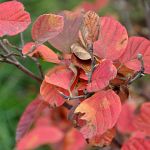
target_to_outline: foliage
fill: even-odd
[[[128,98],[128,86],[136,80],[146,74],[150,74],[150,54],[150,41],[141,37],[128,37],[126,28],[117,21],[111,17],[99,17],[94,11],[81,12],[79,8],[73,11],[66,11],[56,14],[51,13],[42,15],[38,17],[32,27],[32,38],[35,42],[29,42],[24,45],[24,41],[22,32],[27,29],[31,20],[29,14],[24,9],[22,3],[15,1],[1,3],[0,12],[7,11],[0,15],[1,28],[0,35],[1,38],[0,43],[3,53],[1,54],[0,61],[13,65],[41,84],[39,96],[27,107],[20,120],[17,128],[16,137],[16,149],[20,150],[33,149],[46,144],[51,144],[52,149],[87,149],[89,145],[101,147],[113,144],[115,148],[127,149],[131,149],[133,143],[144,145],[145,149],[149,149],[149,103],[143,103],[139,114],[133,114],[139,107],[130,107],[126,104],[129,111],[124,110],[125,102]],[[17,58],[26,59],[27,56],[34,61],[39,71],[39,74],[35,74],[25,67]],[[22,49],[10,43],[7,39],[3,39],[4,35],[12,36],[20,33],[22,45]],[[48,62],[57,64],[44,75],[39,60],[40,58]],[[121,144],[117,144],[116,133],[116,129],[122,134],[130,134],[127,141],[123,140]],[[18,50],[17,53],[11,52],[8,47]],[[44,43],[49,42],[53,48],[48,48]],[[129,121],[126,113],[128,113],[131,119],[131,125],[128,124]],[[122,115],[126,117],[126,121],[122,120]],[[61,52],[56,54],[56,50]],[[94,3],[92,7],[96,7]],[[74,140],[70,141],[71,137]]]

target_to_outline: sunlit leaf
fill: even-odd
[[[29,25],[31,22],[30,16],[28,12],[24,11],[24,7],[20,2],[14,1],[8,1],[10,2],[5,2],[0,4],[0,37],[5,36],[3,35],[8,35],[12,36],[24,31]]]

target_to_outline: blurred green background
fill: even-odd
[[[7,64],[0,64],[0,150],[10,150],[14,148],[15,144],[15,134],[16,126],[22,113],[29,102],[33,100],[36,96],[39,90],[39,85],[34,81],[14,67]],[[99,15],[112,15],[121,21],[129,30],[129,34],[138,34],[143,36],[148,37],[149,31],[147,28],[146,21],[144,14],[143,8],[141,6],[140,0],[132,0],[128,1],[128,6],[123,8],[121,3],[119,4],[117,0],[112,0],[106,7],[99,10]],[[73,9],[80,4],[82,0],[20,0],[24,5],[26,10],[31,14],[32,22],[40,15],[46,13],[51,12],[55,12],[66,9],[69,10]],[[36,73],[37,71],[35,64],[29,59],[26,61],[22,61],[22,63]],[[20,40],[19,35],[9,38],[9,40],[16,45],[20,45]],[[32,24],[30,27],[24,34],[25,38],[25,42],[31,41],[30,31]],[[45,71],[53,65],[50,63],[42,62],[42,65]],[[124,14],[128,10],[130,12],[125,15]],[[6,0],[0,0],[0,2],[4,2]],[[93,0],[88,0],[91,2]],[[148,78],[145,80],[149,80]]]

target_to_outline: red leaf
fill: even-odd
[[[35,120],[45,107],[47,107],[46,103],[43,103],[42,99],[39,95],[39,97],[37,97],[34,101],[30,103],[24,112],[18,124],[16,132],[16,141],[19,141],[28,131]]]
[[[58,128],[54,127],[50,126],[52,127],[44,126],[46,127],[38,127],[34,129],[33,129],[20,140],[17,145],[17,150],[25,150],[34,149],[42,145],[47,144],[51,144],[59,142],[63,137],[63,133]]]
[[[128,39],[130,40],[129,41],[126,49],[123,54],[120,58],[120,60],[124,65],[133,70],[138,71],[139,71],[141,67],[141,63],[140,62],[137,58],[137,56],[139,53],[142,54],[144,63],[145,70],[145,74],[146,73],[150,74],[150,41],[142,37],[132,37]]]
[[[96,93],[91,97],[85,100],[76,108],[75,112],[75,116],[76,116],[79,118],[76,120],[78,124],[76,125],[80,127],[80,131],[86,139],[89,139],[97,135],[101,135],[107,131],[109,129],[113,128],[119,116],[121,109],[121,103],[119,97],[111,90],[107,90],[109,91],[100,91]],[[82,124],[79,123],[84,121],[86,122]]]
[[[91,83],[88,84],[87,89],[89,92],[101,90],[102,89],[109,85],[109,81],[115,78],[117,74],[117,70],[115,66],[113,65],[112,61],[108,60],[103,60],[95,70],[93,73],[92,78],[92,79]]]
[[[60,60],[58,59],[58,55],[46,46],[45,45],[41,45],[37,46],[37,47],[33,52],[29,53],[32,48],[32,46],[35,46],[35,43],[34,42],[30,42],[28,43],[23,47],[22,52],[24,54],[30,53],[28,55],[31,57],[40,57],[44,60],[50,62],[56,63],[60,63]]]
[[[95,55],[96,55],[100,58],[104,58],[112,60],[115,60],[119,58],[124,51],[126,47],[128,39],[127,31],[126,30],[124,26],[123,26],[117,21],[110,17],[100,17],[100,24],[99,39],[94,44],[94,51]]]
[[[71,128],[67,133],[65,136],[63,144],[63,150],[82,150],[86,149],[86,147],[87,145],[85,140],[80,132],[73,128]]]
[[[54,38],[55,37],[63,30],[64,22],[63,17],[59,15],[51,14],[45,14],[40,16],[39,16],[33,25],[32,30],[32,36],[33,40],[37,41],[41,43],[43,43],[50,39]]]
[[[149,150],[150,148],[150,140],[145,138],[132,137],[124,143],[121,149],[122,150]]]
[[[120,132],[126,134],[124,133],[128,134],[128,133],[130,134],[135,131],[135,126],[134,128],[133,122],[135,115],[134,113],[135,109],[135,105],[132,101],[132,103],[130,102],[128,102],[124,104],[122,108],[122,110],[119,117],[117,124],[117,127]]]
[[[54,68],[47,73],[45,77],[45,81],[50,84],[60,87],[67,90],[70,90],[71,86],[71,80],[73,79],[74,75],[74,74],[70,69],[65,66],[58,66]]]
[[[133,123],[135,127],[138,131],[142,131],[143,132],[148,136],[150,136],[150,102],[146,102],[148,103],[143,103],[141,109],[140,108],[140,113],[136,116]]]
[[[96,146],[101,147],[109,145],[112,141],[113,137],[114,139],[115,133],[115,129],[114,128],[107,130],[104,134],[100,135],[97,135],[93,137],[93,138],[88,141],[90,145],[91,144],[92,146]]]
[[[59,89],[53,85],[52,85],[48,83],[44,80],[41,85],[40,89],[40,93],[43,97],[43,100],[49,103],[51,107],[57,107],[62,105],[65,101],[64,97],[63,99],[62,97],[58,92]]]
[[[25,11],[24,12],[24,8],[23,5],[19,2],[15,1],[11,1],[9,2],[5,2],[0,4],[0,37],[4,36],[5,35],[11,35],[9,36],[15,35],[19,33],[24,31],[28,26],[31,22],[29,13]]]
[[[82,18],[83,18],[81,13],[77,12],[64,11],[59,14],[60,15],[64,17],[64,26],[63,30],[59,35],[54,38],[49,40],[49,43],[56,48],[61,51],[65,53],[65,52],[68,53],[70,52],[70,48],[73,43],[76,42],[76,41],[78,37],[78,32],[82,22]]]

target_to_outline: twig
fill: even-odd
[[[59,91],[59,93],[64,99],[71,100],[80,99],[84,98],[85,99],[89,97],[91,95],[93,94],[91,93],[87,93],[86,95],[72,96],[73,97],[69,96],[68,96],[63,93]]]
[[[25,44],[24,40],[23,31],[22,33],[21,31],[20,36],[22,46],[23,48]]]
[[[141,68],[140,71],[136,72],[133,77],[129,79],[128,84],[131,84],[132,83],[136,80],[144,76],[144,71],[145,71],[143,58],[142,55],[143,54],[138,54],[138,56],[137,57],[141,64]]]
[[[92,78],[93,70],[94,72],[95,63],[95,59],[93,53],[93,44],[89,44],[87,48],[87,49],[91,56],[91,69],[88,76],[88,83],[90,83]]]
[[[36,64],[38,68],[41,78],[44,79],[44,75],[42,67],[38,60],[39,59],[37,59],[33,57],[30,58],[36,63]]]

